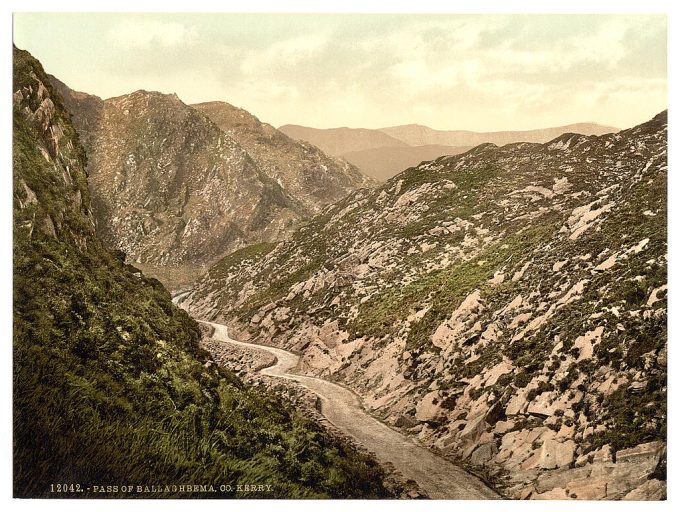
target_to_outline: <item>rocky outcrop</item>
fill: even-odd
[[[158,267],[184,265],[205,265],[234,250],[252,243],[280,239],[325,205],[370,182],[353,167],[325,156],[318,149],[295,143],[245,112],[223,103],[215,114],[214,104],[203,104],[197,109],[185,104],[175,95],[143,91],[105,100],[70,89],[53,77],[87,150],[89,181],[98,234],[112,247],[123,251],[133,262]],[[231,125],[220,128],[203,110],[216,117],[224,125],[227,110],[231,118]]]
[[[285,241],[230,256],[203,277],[182,304],[196,315],[225,321],[256,341],[277,344],[303,353],[302,370],[342,382],[360,393],[373,413],[441,452],[476,467],[501,484],[509,497],[622,499],[627,496],[657,499],[665,477],[662,447],[647,464],[628,465],[625,450],[664,445],[666,432],[666,113],[636,128],[598,137],[566,134],[544,144],[481,145],[462,155],[441,158],[408,170],[374,190],[358,192],[328,208]]]
[[[536,499],[552,499],[556,497],[591,500],[612,499],[641,500],[657,500],[665,498],[665,483],[653,476],[665,454],[664,443],[653,442],[640,445],[632,449],[618,451],[613,458],[608,445],[593,455],[588,462],[579,461],[574,468],[568,465],[559,466],[563,469],[539,475],[533,489],[528,497]]]
[[[307,216],[318,213],[322,208],[343,198],[349,193],[359,188],[373,185],[372,181],[347,162],[327,155],[311,144],[301,141],[295,141],[283,133],[244,110],[223,102],[216,101],[191,105],[196,109],[204,113],[219,127],[238,142],[263,172],[275,180],[292,196],[304,206]]]
[[[17,127],[15,131],[21,145],[15,142],[14,155],[15,178],[14,185],[15,224],[22,235],[27,232],[29,240],[34,240],[33,232],[38,232],[55,240],[72,243],[82,249],[87,247],[88,239],[93,236],[95,223],[90,204],[90,197],[83,167],[84,153],[61,101],[46,84],[46,79],[28,53],[15,48],[13,57],[17,60],[14,80],[13,107],[16,116],[21,116],[21,120],[15,119],[15,125],[26,123],[26,131],[33,130],[28,136]],[[31,155],[27,148],[40,153],[41,157],[37,162],[31,160]],[[50,174],[44,172],[44,167],[50,168]]]

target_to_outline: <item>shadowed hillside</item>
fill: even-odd
[[[122,261],[122,254],[109,252],[96,235],[85,169],[86,156],[62,102],[39,63],[26,52],[15,48],[13,93],[14,241],[13,445],[14,497],[386,497],[394,495],[381,484],[384,474],[373,460],[331,437],[325,430],[296,412],[281,396],[245,385],[231,373],[216,366],[199,346],[200,331],[196,322],[172,304],[169,294],[160,283]],[[120,485],[169,485],[170,490],[152,494],[124,493]],[[172,484],[213,484],[218,494],[203,490],[187,494]],[[268,484],[266,492],[237,493],[237,484]],[[94,495],[93,486],[117,486],[115,490]],[[55,492],[52,484],[72,484],[63,492]],[[218,491],[220,485],[231,485],[230,490]]]

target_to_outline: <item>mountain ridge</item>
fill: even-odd
[[[644,124],[617,133],[598,136],[564,133],[544,143],[483,144],[459,155],[441,157],[410,168],[373,190],[359,191],[327,208],[284,242],[252,247],[233,254],[209,269],[182,304],[196,316],[227,322],[242,338],[302,352],[301,372],[341,382],[361,395],[371,413],[430,446],[498,480],[509,497],[520,499],[660,499],[665,495],[667,316],[667,230],[666,226],[667,112],[663,112]]]
[[[306,140],[333,156],[340,156],[351,151],[358,151],[380,147],[392,147],[407,146],[408,144],[378,130],[359,128],[336,128],[320,129],[288,124],[279,127],[280,131],[297,140]]]
[[[242,109],[225,102],[213,101],[190,105],[204,113],[223,130],[236,139],[239,143],[268,175],[285,184],[286,190],[303,203],[310,213],[317,213],[324,206],[339,199],[359,187],[372,185],[369,179],[348,163],[328,156],[312,145],[292,139],[269,124],[261,122],[257,117]]]
[[[88,154],[88,171],[98,229],[104,240],[111,246],[123,251],[135,262],[157,268],[187,265],[204,265],[238,247],[259,241],[280,239],[322,206],[361,186],[370,186],[370,181],[348,164],[330,159],[314,148],[292,151],[300,145],[290,141],[287,153],[280,151],[281,160],[263,157],[267,152],[260,149],[251,155],[239,141],[236,131],[225,132],[201,110],[185,104],[176,95],[143,90],[105,100],[74,91],[55,78],[55,83],[73,116]],[[253,150],[252,138],[243,133],[240,141]]]

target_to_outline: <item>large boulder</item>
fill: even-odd
[[[544,469],[552,469],[569,465],[574,461],[575,443],[570,440],[559,442],[553,439],[547,439],[542,445],[538,461],[538,466]]]
[[[491,442],[483,444],[474,450],[470,458],[470,463],[476,465],[482,465],[492,459],[494,455],[498,452],[495,442]]]
[[[642,500],[662,500],[666,498],[666,482],[655,479],[648,480],[640,486],[627,493],[623,498],[625,500],[641,501]]]
[[[465,427],[461,432],[460,439],[473,441],[477,439],[485,432],[488,425],[485,420],[485,415],[483,414],[468,421]]]
[[[428,392],[417,405],[416,408],[416,419],[423,422],[432,421],[441,415],[442,409],[440,405],[441,397],[439,391],[435,391]]]

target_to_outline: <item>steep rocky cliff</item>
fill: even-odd
[[[315,148],[296,143],[246,113],[225,104],[216,113],[205,104],[201,110],[185,105],[177,96],[143,91],[105,100],[72,90],[53,77],[68,109],[74,114],[74,125],[81,135],[88,157],[88,174],[98,234],[111,246],[124,251],[133,262],[161,266],[206,264],[244,245],[264,240],[277,240],[328,203],[370,182],[349,164],[332,160]],[[227,106],[234,115],[228,134],[201,111],[205,109],[225,125]]]
[[[460,155],[440,158],[407,170],[373,191],[360,191],[324,211],[285,242],[252,246],[226,257],[203,277],[183,303],[194,315],[225,320],[242,336],[300,351],[304,357],[300,371],[341,381],[362,395],[368,408],[386,421],[498,481],[508,496],[522,498],[658,499],[665,495],[667,254],[666,211],[667,144],[665,111],[639,127],[599,137],[566,133],[544,144],[520,143],[499,147],[487,143]]]
[[[261,169],[269,176],[273,178],[289,193],[304,205],[307,217],[317,213],[324,207],[345,197],[349,193],[359,188],[371,185],[371,181],[354,167],[345,161],[330,157],[311,144],[301,141],[295,141],[283,133],[244,110],[223,102],[209,102],[191,105],[206,114],[213,122],[239,143]]]
[[[132,261],[160,265],[207,262],[248,242],[276,239],[289,230],[305,215],[304,208],[273,179],[262,172],[242,147],[201,113],[183,103],[174,95],[142,91],[104,101],[73,92],[61,85],[60,90],[74,116],[74,125],[83,138],[88,157],[88,172],[98,233],[109,245],[125,252]]]
[[[394,497],[382,484],[383,472],[372,459],[330,436],[323,428],[301,416],[279,395],[244,386],[232,373],[218,368],[199,347],[200,330],[196,322],[172,304],[170,295],[157,280],[150,279],[106,249],[96,235],[85,169],[85,154],[67,111],[40,65],[29,53],[14,48],[13,113],[14,310],[13,327],[13,472],[15,497],[240,497]],[[268,482],[266,491],[238,493],[236,485]],[[186,484],[214,485],[215,492],[177,490]],[[138,493],[137,485],[159,487],[157,491]],[[122,491],[122,486],[131,486],[132,492]]]

